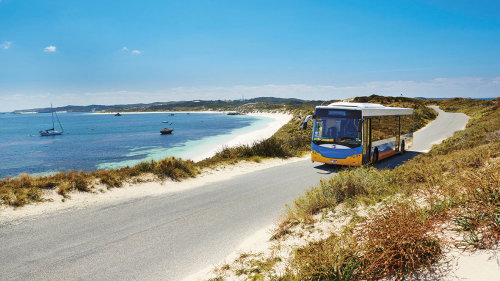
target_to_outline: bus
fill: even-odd
[[[413,132],[414,128],[413,109],[409,108],[399,108],[369,103],[358,103],[338,102],[323,106],[316,106],[314,115],[307,116],[301,128],[306,129],[309,119],[314,119],[312,134],[311,155],[311,161],[329,164],[351,166],[359,166],[371,163],[374,164],[383,159],[396,154],[402,154],[413,145]]]

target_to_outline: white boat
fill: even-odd
[[[62,135],[63,133],[63,129],[57,116],[57,115],[52,108],[52,103],[51,105],[52,121],[53,125],[51,129],[44,130],[40,131],[39,132],[41,136],[47,136]],[[60,127],[61,127],[61,131],[57,131],[55,130],[54,121],[54,113],[55,115]]]

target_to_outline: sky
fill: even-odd
[[[297,1],[251,0],[116,1],[18,0],[0,0],[0,112],[43,107],[72,105],[144,103],[202,99],[207,100],[251,98],[267,96],[313,100],[328,100],[371,95],[418,97],[460,97],[487,98],[500,96],[500,1],[431,0],[393,1],[354,0],[350,1],[320,0]]]

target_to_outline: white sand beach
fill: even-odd
[[[194,157],[192,160],[196,162],[215,155],[217,151],[224,147],[233,147],[241,145],[250,145],[257,141],[266,139],[270,137],[284,125],[290,121],[293,115],[285,114],[257,113],[251,113],[246,115],[252,116],[265,117],[275,119],[271,122],[265,128],[258,130],[252,131],[242,134],[238,135],[231,139],[223,143],[218,144],[214,146],[207,152],[197,157]]]

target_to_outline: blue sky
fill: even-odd
[[[500,1],[438,1],[291,1],[188,1],[134,1],[0,0],[0,111],[50,106],[108,104],[203,99],[232,99],[268,96],[308,99],[339,99],[370,94],[416,97],[500,97]]]

